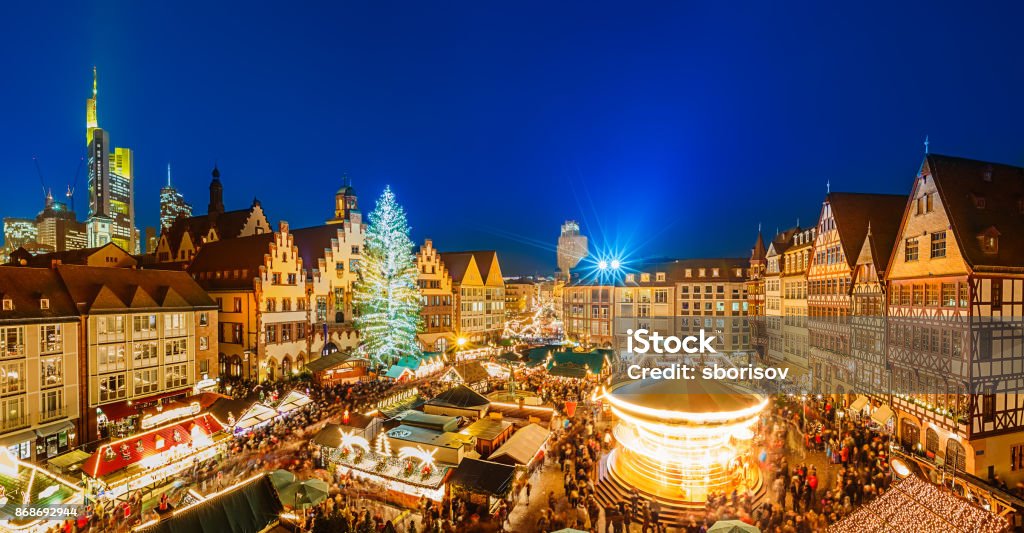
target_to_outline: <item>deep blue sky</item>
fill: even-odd
[[[813,223],[829,179],[833,190],[906,193],[921,158],[926,133],[935,152],[1024,164],[1024,47],[1020,33],[1024,3],[1000,1],[967,9],[963,2],[801,3],[671,2],[353,2],[318,8],[280,2],[221,5],[215,2],[94,2],[5,4],[0,30],[3,53],[0,124],[0,216],[33,216],[43,202],[31,156],[38,155],[49,186],[63,192],[84,152],[84,109],[94,64],[98,66],[100,121],[115,145],[132,147],[136,155],[136,212],[140,227],[157,224],[159,190],[171,161],[175,184],[205,213],[210,168],[219,161],[228,209],[243,207],[258,196],[274,223],[282,218],[296,227],[318,224],[330,215],[333,193],[348,172],[366,212],[387,182],[406,206],[418,242],[429,235],[440,249],[497,248],[507,273],[551,271],[559,225],[566,218],[581,219],[594,247],[628,248],[633,257],[747,255],[760,221],[767,231],[796,222]],[[84,169],[76,202],[81,213],[86,205]]]

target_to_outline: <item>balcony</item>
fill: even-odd
[[[26,414],[8,418],[4,418],[0,423],[0,431],[7,431],[30,426],[30,417]]]
[[[60,418],[67,416],[67,406],[62,406],[51,410],[45,410],[40,413],[40,422],[44,422]]]

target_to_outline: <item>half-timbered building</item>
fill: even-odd
[[[1011,485],[1024,479],[1024,397],[1024,338],[1021,320],[1024,303],[1024,168],[932,154],[927,155],[915,180],[886,275],[888,287],[888,357],[893,370],[893,398],[901,443],[923,450],[950,470],[965,471],[986,479],[998,476]]]

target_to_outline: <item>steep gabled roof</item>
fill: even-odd
[[[256,204],[248,208],[224,212],[219,214],[213,219],[207,214],[188,217],[180,217],[174,221],[166,233],[171,250],[176,253],[186,232],[190,235],[192,242],[196,245],[202,242],[202,238],[206,236],[212,226],[216,231],[219,239],[225,239],[234,238],[240,235]]]
[[[13,305],[11,310],[4,310],[0,306],[0,322],[77,317],[78,313],[74,303],[55,270],[48,268],[40,268],[0,266],[0,299],[11,299]],[[48,300],[48,308],[43,310],[41,302],[44,297]]]
[[[869,222],[876,224],[881,228],[889,227],[894,213],[902,213],[907,204],[907,196],[901,195],[850,193],[830,193],[826,200],[830,206],[848,267],[854,267],[865,239]]]
[[[753,246],[750,261],[759,261],[764,259],[766,254],[766,248],[764,242],[762,233],[759,231],[754,247]]]
[[[129,253],[111,241],[110,243],[97,247],[70,250],[33,255],[26,257],[26,264],[22,266],[49,268],[56,261],[62,264],[69,264],[86,265],[90,257],[102,250],[112,247],[119,251],[126,257],[131,257]],[[138,260],[133,258],[134,261],[137,265]]]
[[[178,271],[121,269],[72,265],[59,265],[56,270],[74,303],[83,305],[79,311],[138,309],[153,309],[216,308],[216,304],[207,294],[187,273]],[[136,297],[139,290],[144,291],[150,298]],[[153,302],[160,304],[152,307]]]
[[[486,406],[490,404],[489,400],[475,391],[464,385],[459,385],[439,394],[427,402],[428,405],[448,406],[460,408],[473,408]]]
[[[257,274],[260,266],[264,265],[265,255],[269,253],[270,245],[274,239],[274,232],[245,237],[225,239],[205,244],[199,251],[187,270],[194,276],[199,273],[208,272],[213,273],[226,271],[243,270],[247,271],[249,275],[238,278],[231,276],[220,279],[198,279],[199,283],[207,289],[224,288],[247,288],[252,286],[252,280]]]
[[[945,208],[953,231],[963,256],[973,270],[1020,268],[1024,266],[1024,168],[1001,164],[935,154],[929,154],[922,163],[921,174],[929,175],[935,182],[942,204]],[[994,227],[1000,234],[998,252],[993,254],[987,253],[982,250],[978,235]],[[977,208],[975,202],[979,198],[984,198],[984,208]]]
[[[332,239],[338,239],[338,231],[342,229],[341,225],[333,224],[290,230],[293,240],[293,244],[297,247],[299,256],[302,258],[304,270],[310,272],[318,267],[319,259],[327,257],[324,252],[332,247]]]
[[[475,262],[474,255],[470,252],[443,252],[439,254],[442,262],[447,269],[452,280],[456,283],[461,283],[470,267]],[[483,272],[480,277],[484,277]]]

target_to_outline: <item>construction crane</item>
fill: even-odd
[[[68,201],[68,205],[71,212],[75,212],[74,203],[74,194],[77,187],[78,178],[79,178],[81,169],[84,163],[84,157],[81,157],[77,168],[75,174],[72,184],[69,185],[67,190],[66,195]]]

